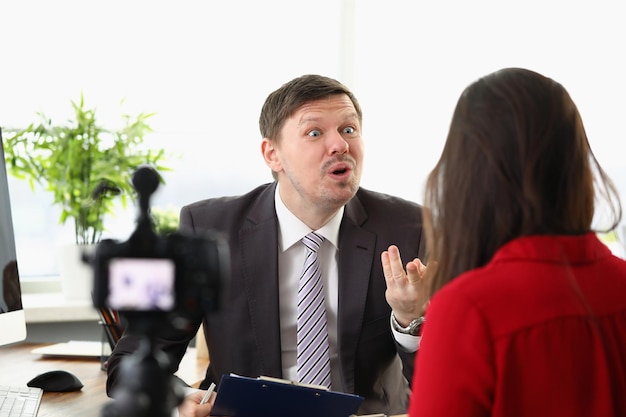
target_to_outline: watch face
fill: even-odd
[[[412,321],[409,325],[408,333],[414,336],[419,336],[421,333],[422,326],[425,320],[423,316],[419,318]]]
[[[420,325],[416,323],[414,326],[413,324],[409,330],[409,334],[414,336],[418,335],[421,328],[421,326]]]
[[[411,321],[407,327],[403,327],[398,323],[393,314],[392,315],[392,323],[395,330],[400,333],[407,334],[414,336],[419,336],[421,332],[422,325],[425,321],[425,318],[422,316],[418,318]]]

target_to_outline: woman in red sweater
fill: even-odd
[[[603,212],[613,214],[605,230],[612,230],[621,220],[621,208],[616,189],[593,156],[578,110],[562,84],[526,69],[507,68],[485,76],[467,87],[457,104],[442,156],[427,180],[425,206],[429,208],[426,225],[429,259],[437,262],[425,270],[432,297],[428,307],[413,380],[409,416],[498,416],[507,417],[626,416],[626,261],[615,257],[597,238],[592,227],[597,200],[604,200]],[[417,279],[417,266],[408,264],[409,281]]]

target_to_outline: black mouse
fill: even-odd
[[[40,388],[44,391],[61,392],[80,391],[84,384],[73,374],[67,371],[61,370],[53,370],[51,371],[45,372],[36,376],[27,383],[27,386]]]

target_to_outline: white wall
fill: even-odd
[[[626,41],[626,28],[618,1],[553,1],[530,0],[525,2],[452,0],[432,2],[409,0],[186,0],[174,2],[139,0],[116,0],[101,2],[82,0],[13,0],[0,3],[2,58],[0,84],[0,126],[22,126],[34,120],[38,110],[56,120],[63,120],[71,111],[69,103],[84,92],[88,104],[97,107],[102,123],[116,124],[120,99],[127,98],[122,110],[131,113],[156,111],[152,124],[156,131],[150,140],[180,154],[170,162],[175,171],[165,174],[167,185],[156,194],[154,204],[177,207],[194,200],[217,195],[241,193],[272,178],[260,155],[258,125],[259,110],[267,94],[289,79],[305,73],[319,73],[338,78],[354,90],[364,108],[366,152],[363,186],[420,201],[425,177],[438,158],[455,102],[464,87],[480,76],[506,66],[525,66],[562,81],[580,108],[595,154],[619,185],[626,197],[626,166],[617,146],[625,139],[621,123],[626,112],[626,63],[622,56]],[[46,195],[33,195],[24,184],[11,182],[21,270],[39,273],[45,248],[71,236],[66,229],[57,227],[55,209],[41,209]],[[133,226],[133,209],[110,221],[110,235],[125,239]],[[26,260],[33,248],[41,248],[37,262]],[[52,250],[46,261],[56,262]]]
[[[366,134],[369,139],[367,151],[368,163],[362,182],[421,201],[423,181],[439,156],[456,101],[463,89],[480,76],[504,67],[521,66],[538,71],[561,82],[568,90],[581,111],[591,145],[601,164],[608,169],[626,197],[626,159],[619,146],[626,138],[623,122],[626,112],[626,58],[626,25],[619,1],[601,1],[530,0],[519,2],[496,0],[381,1],[359,0],[357,13],[355,88],[366,112]]]

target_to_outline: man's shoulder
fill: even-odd
[[[419,228],[422,223],[422,207],[417,203],[404,198],[388,194],[365,189],[361,187],[355,196],[346,206],[346,216],[356,224],[365,227],[379,228],[395,224],[406,226],[412,224]]]
[[[218,209],[229,210],[238,206],[248,206],[253,201],[257,199],[262,194],[272,187],[274,183],[266,183],[255,188],[243,194],[226,196],[214,197],[204,199],[190,203],[184,206],[184,209],[192,211],[211,209]]]
[[[360,187],[355,196],[362,205],[366,208],[370,208],[371,206],[384,208],[387,209],[408,209],[412,210],[414,209],[421,210],[421,205],[416,202],[397,196],[380,192],[374,191]]]
[[[259,186],[245,194],[210,198],[194,202],[185,206],[181,209],[180,218],[181,227],[192,227],[197,230],[204,229],[216,229],[230,232],[248,222],[255,224],[261,223],[272,218],[274,211],[274,199],[275,183],[268,183]]]

